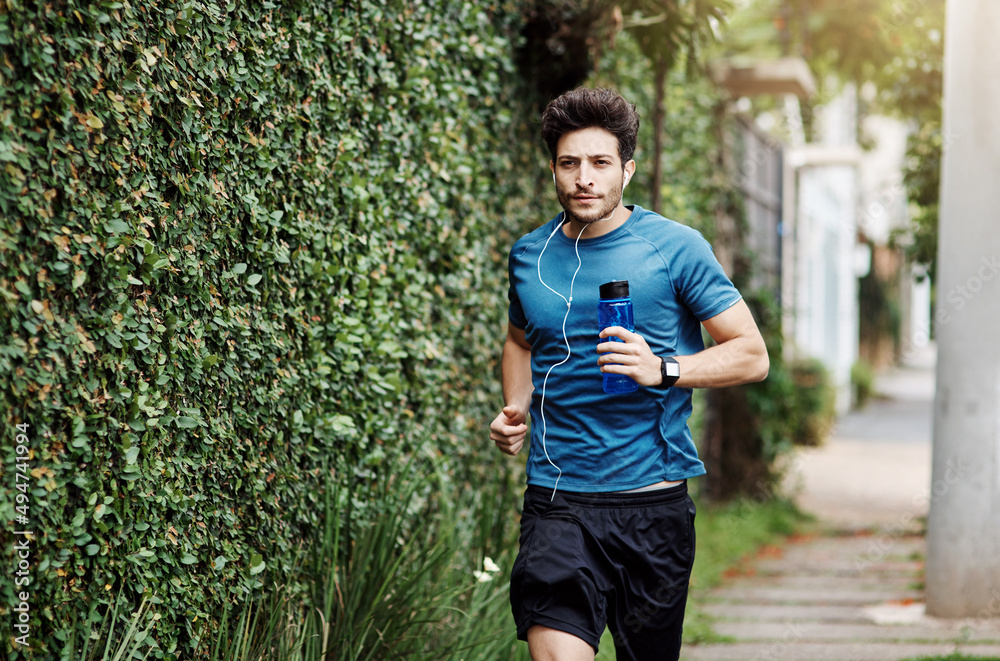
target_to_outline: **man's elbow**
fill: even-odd
[[[765,350],[762,356],[759,356],[755,362],[755,366],[753,382],[759,382],[765,380],[769,373],[769,358]]]
[[[751,370],[751,382],[759,382],[764,380],[768,376],[770,364],[766,345],[760,337],[753,353],[753,362]]]

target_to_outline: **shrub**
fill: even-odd
[[[820,445],[824,441],[835,421],[835,392],[827,369],[821,361],[814,359],[803,359],[790,363],[789,370],[793,386],[791,408],[791,436],[794,444],[810,446]]]
[[[520,127],[509,61],[519,16],[515,4],[379,1],[320,3],[103,2],[11,0],[0,7],[0,368],[4,421],[2,518],[11,530],[22,515],[31,538],[31,645],[36,658],[72,658],[73,644],[98,629],[119,592],[124,602],[108,630],[125,630],[143,598],[160,617],[150,635],[159,641],[156,658],[192,658],[226,604],[242,604],[265,583],[290,573],[297,543],[322,524],[320,503],[325,487],[351,488],[384,481],[404,462],[438,466],[459,486],[490,480],[484,428],[500,398],[494,376],[505,307],[505,252],[525,204],[517,164]],[[15,424],[28,424],[27,509],[15,511]],[[348,511],[359,523],[382,515],[387,503],[354,499]],[[7,572],[0,586],[0,617],[18,602]],[[3,563],[13,564],[11,545],[4,545]]]
[[[851,379],[854,401],[854,405],[858,408],[863,408],[875,393],[875,373],[870,364],[864,361],[857,361],[852,365],[851,372]]]

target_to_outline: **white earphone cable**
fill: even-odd
[[[550,240],[565,222],[566,215],[564,210],[561,220],[547,239],[539,255],[537,264],[538,278],[542,285],[564,300],[566,304],[566,310],[562,324],[563,339],[568,353],[561,361],[550,366],[543,380],[540,404],[540,414],[542,422],[542,443],[543,451],[548,462],[558,472],[550,500],[554,499],[562,471],[552,460],[547,451],[546,439],[547,433],[547,426],[545,416],[545,405],[547,381],[553,369],[558,366],[565,364],[570,358],[572,354],[571,346],[566,331],[566,324],[570,313],[574,287],[576,278],[582,266],[582,260],[580,256],[578,247],[580,238],[589,225],[585,223],[576,238],[574,248],[578,263],[577,267],[571,279],[568,299],[543,281],[540,267],[542,258]],[[593,222],[601,222],[609,220],[615,215],[616,207],[608,217]]]

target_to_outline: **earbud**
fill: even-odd
[[[552,174],[553,183],[555,184],[556,182],[556,176],[554,172]]]
[[[623,189],[627,186],[631,178],[631,176],[627,170],[624,173]]]

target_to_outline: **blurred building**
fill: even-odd
[[[825,365],[836,389],[838,413],[852,406],[851,368],[860,359],[876,368],[894,363],[902,345],[913,346],[909,336],[922,333],[925,342],[928,323],[928,286],[911,288],[912,278],[900,249],[892,244],[893,230],[907,225],[907,201],[901,178],[908,127],[890,118],[869,116],[859,120],[859,91],[852,85],[826,85],[826,89],[837,89],[837,95],[818,99],[814,82],[805,63],[793,57],[738,67],[723,62],[715,65],[715,79],[734,99],[732,106],[739,129],[731,149],[733,171],[744,198],[745,242],[756,258],[750,287],[771,291],[780,305],[784,350],[789,361],[816,359]],[[748,98],[763,95],[774,97],[776,109],[753,116]],[[808,99],[812,108],[812,126],[805,130],[800,102]],[[871,144],[865,150],[858,144],[861,137]],[[923,316],[914,318],[910,312],[921,308]]]

